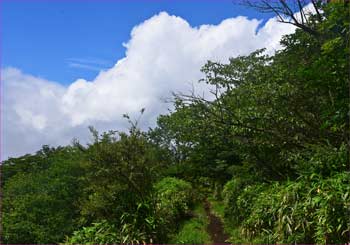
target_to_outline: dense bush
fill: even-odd
[[[261,243],[342,243],[346,242],[350,231],[347,217],[349,217],[350,191],[350,180],[349,173],[340,173],[328,178],[323,178],[319,175],[315,174],[305,177],[301,177],[296,181],[289,181],[282,183],[277,182],[267,185],[254,185],[239,189],[236,181],[230,181],[225,187],[225,192],[226,217],[233,227],[239,225],[239,220],[243,221],[240,226],[241,234],[250,241]]]
[[[12,177],[6,180],[5,184],[2,190],[3,197],[2,202],[2,214],[3,238],[5,243],[57,243],[62,241],[66,234],[70,234],[75,228],[77,219],[79,218],[78,199],[81,194],[82,184],[79,178],[83,173],[81,162],[81,155],[75,148],[69,147],[64,148],[50,149],[46,148],[35,155],[30,155],[21,157],[19,166],[11,164],[12,159],[5,163],[12,167]],[[31,167],[30,171],[23,171],[22,166]]]
[[[88,227],[84,227],[77,231],[75,231],[71,237],[67,237],[65,243],[72,244],[131,244],[152,243],[153,241],[152,236],[155,231],[140,230],[140,228],[135,219],[133,223],[124,223],[126,222],[125,218],[130,214],[126,214],[121,217],[121,224],[119,228],[117,226],[105,220],[95,223]],[[149,226],[151,221],[147,219],[143,221],[146,226]],[[133,217],[137,217],[137,215],[133,215]],[[155,228],[154,226],[151,227]]]
[[[166,220],[168,228],[175,228],[177,222],[178,224],[179,219],[184,216],[190,211],[190,207],[192,203],[192,196],[193,196],[191,184],[183,180],[172,177],[167,177],[155,184],[155,188],[157,203],[157,211],[158,215]]]
[[[120,237],[115,228],[113,225],[107,223],[107,221],[103,221],[99,223],[93,223],[92,226],[88,227],[84,227],[80,230],[79,231],[75,231],[71,237],[67,238],[65,243],[70,244],[108,244],[119,243],[120,241]]]
[[[259,184],[254,184],[256,180],[251,180],[243,178],[236,177],[226,183],[222,192],[223,202],[224,200],[225,213],[225,217],[230,223],[235,225],[239,225],[244,218],[246,213],[250,210],[254,197],[260,192],[258,192],[263,186]]]
[[[66,243],[76,244],[77,243],[82,244],[135,243],[149,243],[166,240],[170,232],[174,232],[179,219],[185,216],[190,209],[192,198],[192,189],[191,184],[185,181],[171,177],[166,177],[154,185],[154,195],[150,195],[148,201],[140,202],[137,206],[136,210],[124,213],[120,216],[119,220],[112,223],[105,220],[94,223],[90,226],[86,227],[74,232],[73,236],[67,238]]]
[[[320,146],[314,145],[309,147],[305,150],[291,155],[291,159],[298,163],[295,167],[298,172],[302,175],[309,175],[313,173],[319,174],[325,177],[331,176],[332,174],[342,172],[347,170],[348,160],[348,154],[349,154],[347,146],[344,142],[339,148],[335,147],[327,146]]]
[[[92,133],[95,141],[85,149],[87,174],[84,178],[86,185],[84,189],[84,195],[81,199],[81,225],[89,225],[93,222],[98,222],[102,220],[106,220],[117,223],[120,217],[125,213],[135,213],[137,210],[138,203],[146,203],[151,193],[154,181],[157,177],[158,161],[153,154],[153,147],[147,140],[145,134],[133,126],[128,133],[124,133],[112,131],[100,135],[95,129],[91,128]]]

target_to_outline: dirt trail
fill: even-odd
[[[213,242],[213,244],[229,244],[226,242],[225,241],[229,238],[227,234],[224,233],[223,225],[220,219],[211,212],[211,205],[206,199],[205,204],[205,210],[208,216],[209,220],[209,224],[207,228],[207,230],[210,235]]]

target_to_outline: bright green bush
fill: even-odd
[[[255,242],[264,243],[346,243],[350,231],[348,222],[350,198],[349,197],[350,190],[349,173],[341,173],[330,178],[324,179],[315,174],[310,177],[301,178],[296,181],[292,181],[281,184],[273,184],[259,193],[253,202],[249,216],[243,222],[241,228],[242,235]],[[236,203],[240,206],[237,209],[245,207],[239,202]]]
[[[238,213],[237,208],[236,202],[238,197],[241,193],[241,189],[243,186],[240,180],[241,179],[236,178],[227,182],[225,186],[224,187],[222,195],[223,197],[225,209],[225,217],[228,221],[234,225],[238,225],[238,219],[236,219],[236,214]]]
[[[159,227],[154,215],[150,210],[150,206],[145,203],[139,203],[137,210],[134,214],[125,213],[120,217],[120,221],[118,225],[109,222],[105,220],[92,224],[92,226],[86,227],[74,232],[72,236],[66,238],[66,243],[71,244],[131,244],[152,243],[157,240],[157,230]]]
[[[284,236],[285,232],[289,233],[291,229],[290,225],[291,221],[290,216],[284,214],[291,212],[296,216],[295,218],[303,222],[303,217],[297,217],[299,212],[296,212],[296,200],[298,200],[300,191],[299,187],[299,183],[292,182],[289,186],[276,183],[271,184],[268,188],[257,193],[257,196],[252,204],[251,211],[247,218],[243,221],[241,228],[241,233],[247,238],[256,241],[254,242],[269,243],[275,241]],[[300,240],[304,241],[305,237],[301,237]],[[305,236],[308,231],[305,230]]]
[[[259,195],[260,192],[264,189],[265,185],[263,184],[256,184],[254,185],[249,185],[244,188],[242,188],[242,192],[241,193],[238,197],[236,201],[236,205],[232,205],[231,208],[232,211],[235,211],[235,216],[236,224],[241,224],[243,220],[247,218],[253,210],[254,204]],[[236,208],[233,207],[236,206]]]
[[[234,228],[239,226],[240,234],[247,241],[258,243],[345,243],[350,233],[350,226],[348,218],[350,213],[350,177],[349,173],[345,172],[336,174],[331,177],[325,178],[318,174],[305,175],[294,181],[279,182],[275,182],[268,184],[245,184],[239,179],[233,179],[226,184],[223,192],[225,212],[225,220],[229,227]],[[235,238],[231,238],[231,242],[235,242]]]
[[[235,225],[239,225],[249,212],[251,206],[254,198],[259,193],[259,189],[263,186],[259,184],[253,184],[253,182],[240,179],[241,178],[234,178],[225,184],[222,194],[224,203],[225,211],[224,215],[226,220],[228,220],[231,224]]]
[[[112,225],[108,223],[106,222],[108,221],[103,221],[99,223],[93,223],[92,226],[88,227],[84,227],[80,230],[74,232],[72,237],[66,239],[66,243],[71,244],[110,244],[119,243],[121,242],[119,234],[117,234],[116,228]]]
[[[172,177],[166,177],[159,182],[155,184],[155,190],[157,202],[157,212],[160,217],[167,221],[169,227],[176,225],[177,222],[188,213],[192,204],[192,188],[191,184],[183,180]]]

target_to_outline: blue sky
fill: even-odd
[[[272,15],[264,15],[243,6],[237,5],[231,0],[155,0],[146,1],[108,0],[104,1],[90,0],[55,1],[41,0],[1,0],[1,7],[1,114],[1,159],[36,152],[43,144],[54,146],[69,144],[74,137],[84,144],[90,140],[88,126],[93,125],[101,132],[111,129],[125,131],[129,126],[122,115],[127,113],[133,118],[138,118],[141,108],[147,108],[139,125],[144,129],[156,126],[157,117],[172,108],[171,104],[164,103],[164,99],[169,99],[172,92],[189,93],[193,87],[198,94],[205,94],[210,99],[210,85],[198,82],[203,76],[199,69],[209,60],[225,63],[232,57],[248,54],[258,49],[266,48],[267,54],[272,54],[277,50],[282,48],[279,42],[282,36],[294,32],[295,27],[279,23]]]
[[[261,14],[252,9],[236,4],[231,0],[200,0],[191,1],[179,0],[162,0],[138,1],[134,0],[98,1],[42,1],[27,1],[6,0],[1,1],[2,7],[1,21],[2,25],[2,67],[16,67],[27,73],[64,84],[68,84],[79,78],[92,79],[97,75],[100,68],[105,69],[111,67],[114,63],[125,55],[125,49],[122,44],[130,39],[130,32],[134,26],[162,11],[182,17],[189,22],[191,26],[198,26],[204,24],[218,24],[224,19],[241,15],[251,18],[266,19],[272,15]]]

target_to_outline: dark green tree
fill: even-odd
[[[43,150],[34,155],[22,157],[18,159],[14,159],[4,162],[4,176],[12,175],[6,181],[3,187],[2,214],[3,235],[4,243],[55,243],[62,242],[67,234],[69,234],[75,229],[79,215],[78,200],[80,195],[81,187],[79,178],[83,175],[82,160],[80,152],[75,147],[61,147],[56,149],[52,148],[44,147]],[[12,170],[8,172],[5,170]]]

